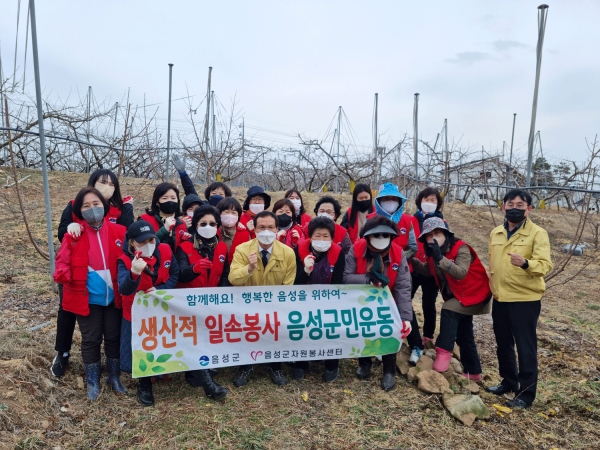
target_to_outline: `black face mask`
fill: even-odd
[[[363,200],[361,201],[357,201],[356,203],[359,211],[364,213],[365,212],[367,211],[372,204],[371,200]]]
[[[279,214],[281,215],[277,215],[279,226],[281,228],[287,228],[292,222],[292,218],[286,214]]]
[[[224,197],[220,195],[213,195],[211,196],[210,196],[209,200],[208,200],[210,204],[211,205],[216,207],[221,200],[223,200]]]
[[[520,223],[526,218],[525,215],[526,210],[519,209],[515,208],[513,208],[505,210],[505,215],[507,220],[512,223]]]
[[[167,214],[167,215],[176,213],[178,209],[178,202],[172,201],[168,201],[160,203],[159,204],[159,208],[162,213]]]

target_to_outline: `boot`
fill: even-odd
[[[144,406],[154,406],[154,399],[152,391],[152,382],[150,377],[144,377],[139,379],[137,387],[137,394],[139,402]]]
[[[100,383],[101,365],[101,360],[96,363],[90,364],[84,364],[87,384],[87,398],[93,401],[97,400],[100,395],[101,391]]]
[[[381,382],[381,386],[384,391],[388,391],[393,389],[396,384],[396,376],[395,378],[396,370],[396,354],[389,354],[383,356],[383,377]]]
[[[446,372],[448,370],[452,357],[452,353],[446,350],[436,346],[436,358],[433,365],[433,370],[442,373]]]
[[[360,358],[358,359],[359,363],[359,367],[356,372],[357,377],[360,379],[365,379],[369,377],[372,365],[372,361],[370,357],[363,357],[365,358]]]
[[[186,371],[184,375],[186,381],[190,386],[194,387],[198,387],[203,386],[202,380],[199,373],[202,370],[193,370],[191,371]]]
[[[127,394],[128,392],[124,385],[120,381],[120,359],[107,358],[106,362],[107,372],[107,377],[106,381],[112,388],[117,394]]]
[[[220,399],[225,397],[228,393],[228,389],[216,383],[209,369],[202,369],[197,371],[198,373],[198,377],[201,381],[206,395],[208,398],[215,399]]]
[[[252,376],[254,372],[252,365],[247,365],[245,366],[240,366],[238,374],[234,377],[233,381],[233,385],[237,387],[241,387],[247,384],[249,380]]]

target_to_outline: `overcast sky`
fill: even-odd
[[[166,127],[168,88],[168,63],[173,63],[173,99],[186,96],[186,85],[197,107],[205,94],[208,65],[213,67],[213,87],[219,100],[227,106],[235,95],[246,123],[246,138],[278,145],[297,144],[296,133],[322,138],[341,104],[353,128],[360,145],[372,146],[373,93],[379,93],[379,127],[382,144],[391,145],[405,133],[412,135],[413,93],[420,93],[419,112],[420,138],[433,142],[447,117],[450,138],[472,148],[500,149],[503,141],[510,142],[513,113],[517,113],[515,148],[524,153],[529,131],[535,72],[535,49],[537,38],[537,0],[468,1],[258,1],[78,1],[38,1],[36,5],[42,86],[56,95],[83,95],[90,85],[97,100],[120,101],[131,87],[131,103],[159,103],[159,125]],[[600,129],[600,61],[597,50],[600,39],[600,1],[555,0],[550,5],[543,55],[536,129],[541,131],[544,154],[555,160],[585,158],[585,138],[592,139]],[[18,0],[0,0],[0,42],[5,75],[12,74]],[[173,103],[174,132],[190,128],[184,121],[188,112],[183,101]],[[26,0],[22,1],[17,65],[22,77]],[[32,62],[28,60],[27,79],[33,81]]]

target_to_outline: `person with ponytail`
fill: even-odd
[[[293,188],[287,191],[284,196],[285,199],[289,199],[293,203],[297,218],[296,223],[302,227],[302,228],[306,227],[312,218],[309,214],[307,214],[304,206],[302,197],[300,192],[297,189]]]
[[[372,196],[370,186],[366,184],[357,184],[352,194],[352,205],[344,214],[341,221],[341,226],[348,230],[349,238],[352,243],[359,239],[359,234],[367,219],[368,215],[373,213],[374,211]]]
[[[109,210],[105,220],[127,227],[134,221],[133,202],[132,197],[122,198],[118,178],[113,172],[107,169],[98,169],[90,175],[87,186],[98,190],[109,204]],[[71,348],[76,321],[75,315],[63,309],[62,304],[63,289],[61,284],[58,284],[59,296],[59,307],[57,315],[57,328],[55,344],[56,355],[51,366],[51,373],[57,377],[62,377],[67,367]],[[74,212],[73,208],[74,200],[71,200],[63,211],[58,228],[58,238],[61,243],[66,234],[77,240],[84,229],[85,220],[80,219]]]
[[[297,222],[298,218],[295,211],[295,208],[291,200],[283,198],[275,203],[272,210],[276,215],[278,219],[278,225],[277,240],[285,244],[292,249],[296,247],[300,241],[305,238],[305,234],[303,230]]]
[[[246,227],[250,233],[252,239],[256,238],[254,227],[254,217],[262,211],[268,210],[272,198],[259,186],[253,186],[248,189],[246,198],[243,204],[243,212],[240,218],[240,223]]]
[[[121,382],[119,364],[120,352],[121,308],[121,301],[117,288],[117,260],[122,254],[122,248],[125,237],[125,227],[114,223],[107,219],[110,209],[109,203],[101,192],[91,186],[81,190],[73,202],[72,211],[79,221],[80,234],[78,238],[66,234],[56,258],[55,281],[63,285],[62,308],[75,315],[81,334],[81,348],[86,377],[88,400],[97,400],[101,393],[100,379],[101,371],[101,345],[104,340],[104,351],[106,356],[107,384],[117,393],[126,395],[127,391]]]
[[[132,307],[135,296],[139,291],[150,292],[155,290],[170,289],[175,288],[178,280],[179,268],[170,246],[159,241],[151,223],[143,220],[138,220],[131,225],[127,231],[123,252],[118,261],[118,285],[122,300],[123,318],[121,325],[121,332],[120,351],[121,359],[120,364],[121,370],[131,373],[132,369],[132,347],[131,343],[132,331]],[[144,406],[152,406],[154,402],[151,377],[143,377],[138,379],[137,393],[139,402]]]
[[[402,321],[401,340],[405,338],[410,332],[413,312],[410,295],[411,289],[411,279],[407,261],[403,249],[395,242],[398,235],[398,226],[387,217],[377,216],[367,220],[360,234],[360,239],[355,242],[346,258],[343,280],[344,284],[371,284],[378,287],[388,286],[394,299]],[[396,370],[396,353],[382,356],[383,368],[382,389],[387,391],[393,389],[396,384],[395,376]],[[359,379],[365,379],[369,377],[373,360],[369,357],[360,357],[359,362],[359,367],[356,374]]]
[[[226,243],[228,250],[228,261],[230,265],[237,246],[251,240],[250,233],[245,226],[240,223],[240,218],[242,215],[242,208],[238,200],[232,197],[226,197],[218,203],[217,208],[220,214],[221,225],[218,231],[219,239]]]
[[[296,255],[296,272],[295,285],[322,284],[328,284],[339,285],[344,283],[343,279],[345,263],[345,255],[339,245],[333,242],[333,238],[335,231],[335,223],[327,217],[315,217],[308,224],[308,239],[302,240],[294,250]],[[325,363],[325,370],[322,377],[324,382],[334,382],[339,376],[339,359],[327,359]],[[302,380],[309,369],[310,361],[297,361],[291,370],[291,376],[296,380]]]
[[[146,209],[146,213],[141,215],[138,220],[143,220],[151,224],[157,237],[162,244],[167,244],[171,249],[174,254],[182,240],[192,237],[188,232],[188,227],[185,222],[180,219],[181,214],[178,188],[173,183],[164,182],[156,186],[153,194],[151,206]]]

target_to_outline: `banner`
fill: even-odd
[[[273,362],[352,358],[396,353],[400,348],[401,320],[394,300],[389,290],[366,285],[308,285],[304,286],[272,286],[177,289],[138,293],[132,306],[132,365],[134,378],[182,371]]]

